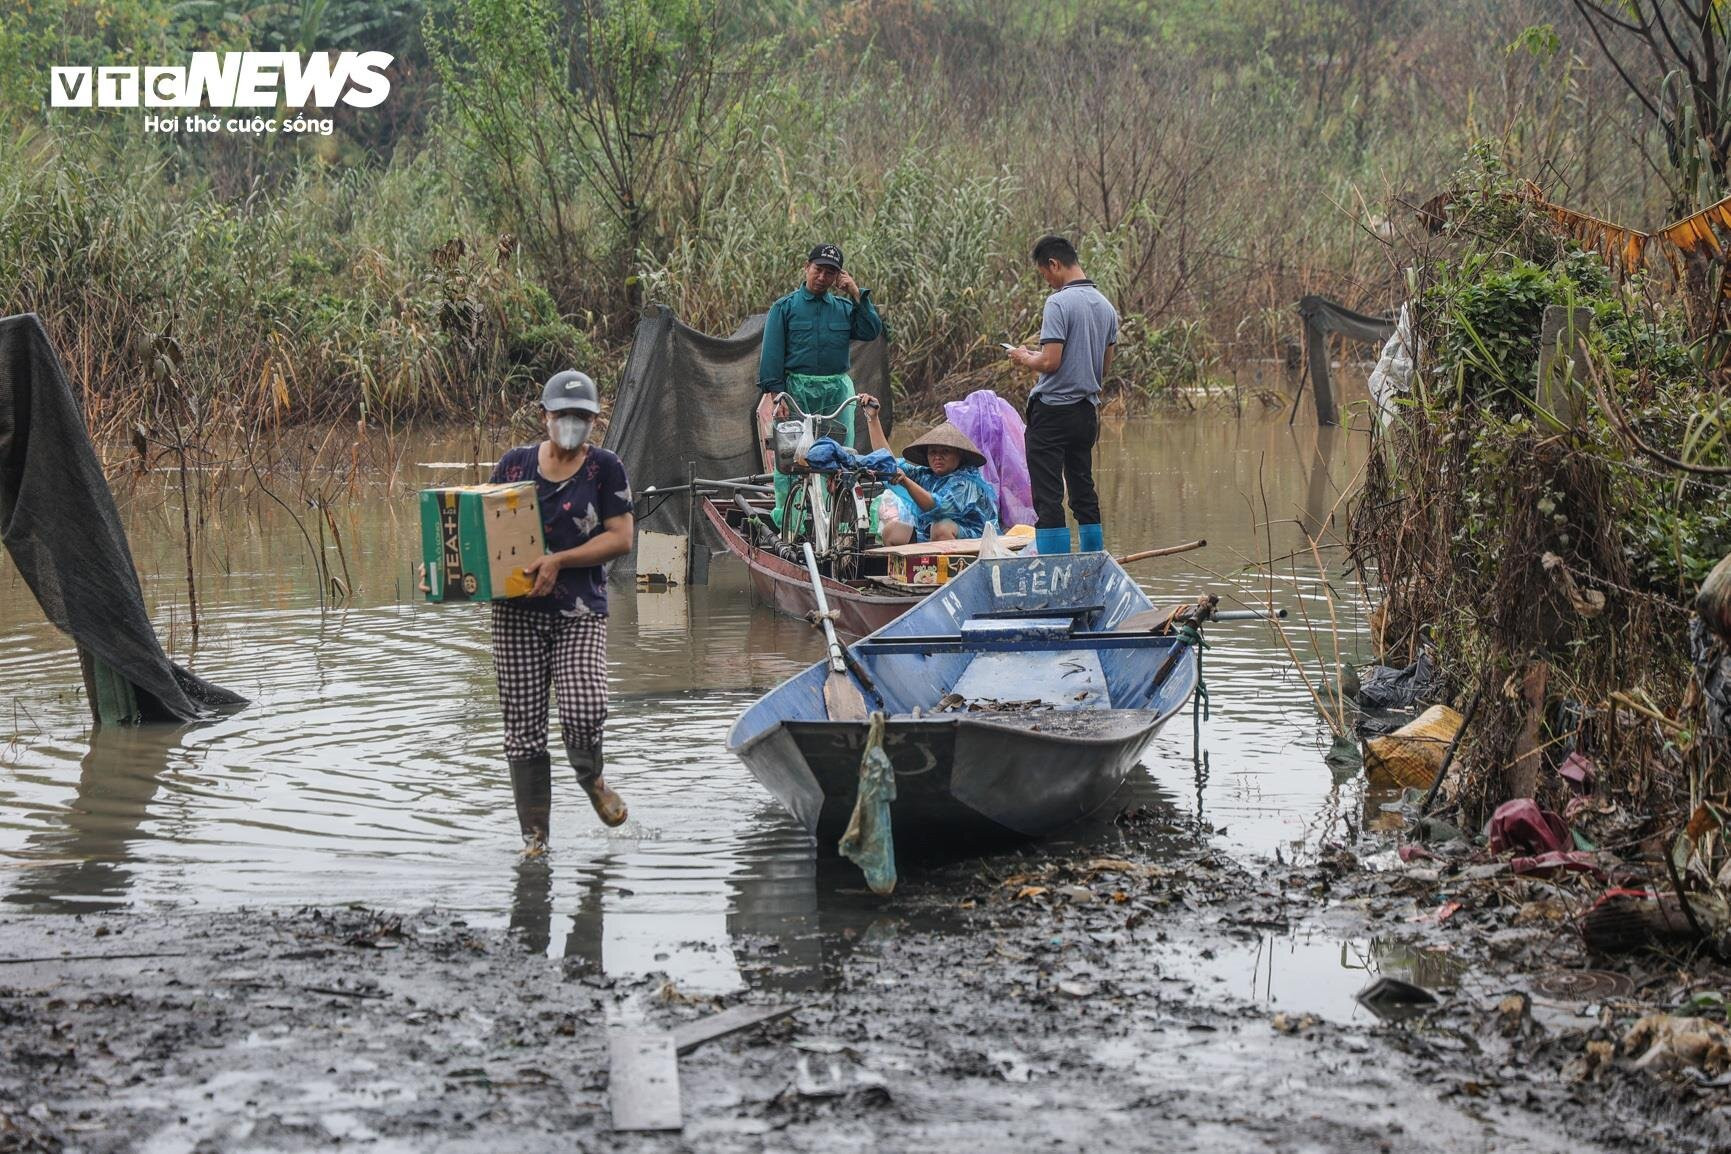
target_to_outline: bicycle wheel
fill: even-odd
[[[795,475],[779,507],[778,529],[781,540],[788,545],[797,545],[807,534],[809,526],[807,487],[803,476]]]
[[[835,493],[832,508],[833,522],[831,563],[832,575],[839,580],[857,579],[861,571],[861,551],[870,544],[864,538],[865,511],[859,503],[852,478],[844,475],[840,479],[839,491]]]

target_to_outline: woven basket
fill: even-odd
[[[1447,747],[1461,727],[1463,717],[1451,708],[1439,704],[1431,707],[1413,721],[1390,734],[1365,739],[1366,776],[1370,784],[1383,787],[1428,788],[1439,770]]]

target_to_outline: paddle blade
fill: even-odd
[[[866,721],[868,712],[860,689],[845,671],[832,670],[827,677],[824,687],[824,698],[828,716],[833,720]]]

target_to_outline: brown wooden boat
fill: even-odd
[[[803,560],[790,560],[754,543],[752,529],[746,524],[747,512],[734,504],[703,495],[698,503],[728,552],[746,563],[757,597],[784,614],[804,618],[815,611],[816,603]],[[923,600],[926,593],[908,592],[891,586],[881,579],[888,570],[884,561],[864,557],[860,565],[867,570],[879,570],[870,576],[863,574],[843,580],[826,575],[822,577],[828,605],[836,614],[835,625],[837,632],[855,640],[877,631]]]

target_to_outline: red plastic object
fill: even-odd
[[[1566,851],[1572,844],[1568,829],[1560,816],[1551,811],[1541,809],[1532,799],[1522,798],[1503,803],[1494,813],[1489,826],[1490,844],[1493,853],[1509,852],[1532,855]]]

